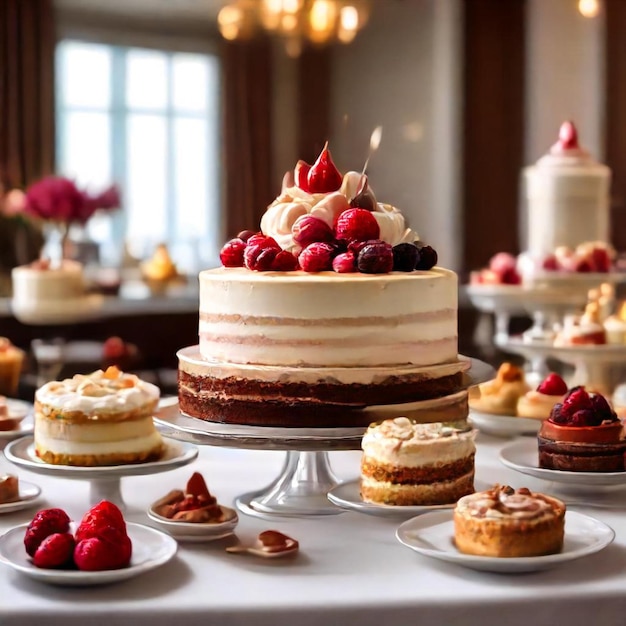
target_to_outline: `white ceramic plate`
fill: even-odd
[[[519,573],[546,570],[562,564],[600,551],[613,541],[615,534],[611,528],[599,520],[577,512],[567,511],[565,515],[565,534],[563,550],[559,554],[532,557],[512,558],[505,558],[478,556],[463,554],[456,549],[453,538],[455,528],[451,511],[436,511],[419,516],[404,523],[397,529],[396,536],[401,543],[421,554],[433,558],[458,564],[473,569],[501,573]]]
[[[153,528],[135,523],[127,523],[127,531],[133,545],[133,551],[130,566],[122,569],[93,572],[70,570],[41,569],[34,566],[24,548],[23,539],[28,523],[12,528],[0,537],[0,561],[17,571],[25,575],[48,584],[68,586],[91,586],[123,581],[159,567],[169,561],[177,552],[177,543],[172,537]]]
[[[542,420],[510,416],[490,414],[470,409],[469,416],[474,426],[483,433],[500,437],[513,437],[523,435],[536,435],[540,427]]]
[[[500,453],[500,460],[506,466],[527,475],[557,483],[561,483],[577,487],[620,486],[626,487],[626,472],[576,472],[541,468],[538,464],[538,444],[536,439],[520,439],[504,447]]]
[[[181,542],[204,542],[213,541],[233,534],[234,530],[238,523],[238,516],[236,511],[231,508],[220,506],[225,517],[225,521],[220,523],[195,523],[176,521],[169,519],[158,514],[154,511],[152,507],[147,512],[149,518],[163,531],[171,535]]]
[[[8,444],[4,452],[7,459],[11,462],[27,470],[44,475],[54,475],[65,478],[84,479],[98,479],[137,475],[148,475],[170,470],[188,464],[198,456],[198,448],[191,444],[174,441],[164,437],[165,451],[160,459],[152,462],[123,465],[116,465],[93,467],[83,467],[63,465],[54,465],[43,462],[35,453],[33,436],[27,436],[12,442]]]
[[[12,430],[0,431],[0,440],[11,440],[33,433],[34,423],[32,413],[33,405],[23,401],[15,399],[7,399],[7,405],[9,416],[16,419],[22,417],[22,421],[18,425],[18,427]]]
[[[19,479],[19,499],[15,501],[0,504],[0,514],[21,510],[27,508],[35,503],[41,493],[41,488],[35,484]]]
[[[361,499],[359,480],[345,482],[338,485],[329,491],[327,495],[328,499],[334,504],[344,509],[380,517],[412,517],[423,513],[440,510],[446,510],[454,508],[455,503],[439,505],[425,505],[403,506],[381,504],[365,502]],[[476,481],[475,486],[477,491],[486,490],[488,486]]]

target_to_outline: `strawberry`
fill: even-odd
[[[57,508],[40,510],[34,517],[27,528],[24,539],[24,543],[26,551],[30,556],[34,556],[37,549],[46,537],[56,533],[67,533],[69,529],[70,520],[67,514],[62,510]]]
[[[124,533],[126,532],[126,524],[123,515],[118,507],[109,501],[102,501],[94,506],[84,515],[76,532],[76,540],[78,541],[89,537],[98,536],[100,529],[104,527],[111,526],[118,529]]]
[[[276,255],[272,261],[271,270],[276,271],[293,271],[298,269],[298,259],[289,250],[282,250],[276,254]]]
[[[338,240],[343,240],[347,242],[358,241],[377,240],[380,234],[380,228],[376,219],[370,211],[360,208],[351,208],[340,214],[335,225],[335,235]]]
[[[337,169],[332,159],[327,142],[324,147],[318,158],[308,171],[307,180],[308,189],[304,189],[310,193],[326,193],[336,191],[341,187],[343,181],[343,177]],[[298,173],[296,165],[296,180],[298,180],[297,175]]]
[[[38,547],[33,556],[33,564],[39,568],[60,568],[71,564],[75,545],[74,537],[69,533],[54,533],[45,538]]]
[[[74,551],[74,561],[78,569],[85,571],[98,571],[115,569],[119,569],[129,565],[132,552],[132,544],[130,538],[126,535],[119,535],[116,544],[104,538],[95,537],[87,538],[80,541],[76,544]]]
[[[294,223],[292,227],[292,234],[294,241],[304,247],[308,246],[310,243],[319,242],[332,242],[334,238],[333,230],[329,227],[327,223],[321,219],[308,214],[299,217]]]
[[[302,270],[306,272],[316,272],[332,270],[332,261],[337,252],[335,246],[329,243],[321,242],[315,242],[306,247],[299,256],[299,262]]]
[[[225,243],[220,252],[220,261],[224,267],[242,267],[244,264],[244,252],[246,248],[246,244],[241,238],[234,238]]]
[[[556,373],[550,373],[540,384],[537,388],[537,391],[543,394],[551,396],[560,396],[567,393],[567,385],[563,379]]]
[[[310,191],[307,179],[310,171],[311,170],[311,166],[303,160],[299,160],[296,165],[294,171],[294,178],[296,186],[306,192]]]

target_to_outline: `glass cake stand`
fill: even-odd
[[[164,438],[165,450],[161,458],[155,461],[145,463],[91,467],[83,467],[63,465],[55,465],[44,462],[35,455],[33,436],[26,436],[8,443],[4,451],[7,460],[25,470],[42,475],[77,480],[88,480],[90,484],[90,505],[95,504],[105,499],[114,503],[122,509],[126,509],[121,492],[121,478],[127,476],[149,475],[169,471],[188,464],[195,460],[198,455],[198,448],[192,444]]]
[[[365,427],[339,428],[294,428],[236,425],[209,422],[188,416],[179,410],[177,399],[173,398],[168,402],[162,402],[155,418],[155,422],[162,433],[170,438],[199,445],[285,451],[286,455],[283,466],[278,477],[263,489],[238,496],[235,500],[236,507],[242,512],[256,517],[271,518],[278,516],[292,517],[334,515],[343,511],[328,501],[327,493],[341,482],[331,469],[328,452],[332,451],[360,449]],[[495,373],[492,367],[478,360],[461,357],[467,363],[462,387],[467,388],[493,378]],[[425,410],[436,409],[437,404],[449,403],[451,395],[439,399],[410,404],[413,409],[422,405]],[[401,408],[409,405],[398,405],[396,416],[404,415]],[[465,393],[456,394],[462,403]]]

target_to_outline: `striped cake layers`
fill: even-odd
[[[362,442],[363,455],[361,465],[361,497],[368,502],[401,506],[450,504],[473,491],[475,449],[473,432],[449,427],[440,423],[426,424],[417,424],[406,418],[402,417],[372,425],[367,431]]]
[[[393,415],[408,414],[424,421],[450,421],[465,420],[467,416],[467,393],[463,390],[463,372],[470,366],[466,360],[432,367],[346,368],[296,368],[210,363],[202,359],[197,346],[179,350],[179,398],[181,410],[188,415],[208,421],[256,425],[305,427],[367,426],[373,421]]]
[[[333,367],[371,367],[397,365],[427,366],[456,361],[457,355],[457,278],[454,272],[439,268],[426,272],[397,272],[384,275],[288,272],[254,272],[241,268],[221,268],[200,272],[199,346],[202,357],[208,361],[276,366]]]

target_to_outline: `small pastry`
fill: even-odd
[[[0,504],[12,502],[19,500],[19,482],[17,476],[9,474],[0,475]]]
[[[539,493],[533,492],[526,488],[514,489],[508,486],[495,485],[491,489],[466,496],[458,501],[454,510],[454,539],[457,549],[464,554],[495,557],[528,557],[559,553],[563,547],[565,506],[561,500]]]
[[[536,390],[529,391],[523,396],[519,398],[517,406],[517,415],[520,417],[536,419],[548,419],[554,405],[558,402],[562,402],[567,392],[567,384],[558,374],[550,373],[540,384]]]
[[[585,312],[581,317],[570,315],[565,318],[562,330],[557,335],[555,342],[555,346],[587,345],[601,345],[607,342],[605,329],[600,320],[600,312],[598,302],[591,302],[586,307]]]
[[[607,343],[611,344],[622,345],[626,344],[626,301],[620,307],[617,313],[606,318],[604,322],[604,327],[606,334]]]
[[[600,394],[588,393],[584,387],[576,387],[569,391],[562,403],[555,404],[549,418],[542,423],[538,436],[539,467],[549,469],[576,472],[614,472],[625,471],[626,438],[622,424],[605,398]]]
[[[470,390],[469,404],[471,409],[487,413],[502,415],[516,415],[518,399],[528,391],[529,387],[525,381],[524,374],[522,369],[510,363],[504,363],[500,366],[495,379],[481,384]]]

